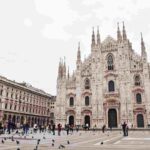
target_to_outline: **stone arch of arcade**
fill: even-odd
[[[38,116],[34,116],[22,114],[19,114],[15,113],[17,114],[4,113],[3,121],[5,122],[10,121],[16,124],[17,123],[23,124],[27,122],[28,122],[30,126],[33,126],[35,123],[41,125],[39,124],[44,125],[48,125],[49,123],[50,122],[48,117],[44,117],[46,118]]]

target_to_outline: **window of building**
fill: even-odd
[[[11,93],[11,98],[13,98],[13,93]]]
[[[3,90],[1,88],[0,93],[1,96],[3,94]]]
[[[141,104],[142,102],[142,97],[140,93],[137,93],[136,96],[136,100],[137,104]]]
[[[107,62],[108,70],[113,70],[114,68],[113,56],[112,55],[108,55]]]
[[[111,80],[110,82],[109,80],[108,87],[109,92],[111,92],[115,91],[114,81]]]
[[[87,78],[85,81],[85,89],[90,89],[90,80]]]
[[[6,94],[6,97],[8,97],[8,91]]]
[[[17,106],[15,104],[14,109],[15,111]]]
[[[50,113],[50,118],[54,118],[54,113]]]
[[[140,86],[141,85],[140,81],[140,77],[141,76],[137,75],[135,77],[135,86]]]
[[[10,111],[12,108],[12,104],[10,104]]]
[[[7,102],[5,105],[5,109],[7,109]]]
[[[70,97],[70,106],[74,106],[74,98],[72,97]]]
[[[85,99],[85,105],[88,106],[89,106],[89,96],[86,96]]]

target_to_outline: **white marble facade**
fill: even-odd
[[[62,123],[63,125],[67,123],[77,125],[85,125],[87,122],[92,128],[95,124],[97,127],[101,127],[104,123],[108,127],[110,126],[119,128],[121,124],[125,121],[131,126],[135,128],[142,127],[146,128],[150,122],[150,65],[147,60],[147,55],[143,38],[141,33],[141,55],[138,55],[132,48],[132,44],[127,36],[126,31],[124,24],[121,32],[118,23],[117,35],[117,39],[113,38],[109,36],[101,42],[99,30],[98,28],[96,35],[93,28],[91,47],[91,53],[83,62],[81,59],[80,45],[78,46],[76,66],[76,69],[72,75],[69,74],[69,71],[66,71],[66,66],[65,62],[60,61],[58,71],[57,87],[56,110],[56,123]]]

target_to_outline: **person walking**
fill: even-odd
[[[128,136],[128,130],[129,128],[127,124],[126,125],[126,136]]]
[[[104,133],[106,129],[106,125],[103,125],[102,130],[103,134]]]
[[[58,135],[60,136],[61,135],[61,131],[62,125],[60,123],[57,125],[58,131]]]
[[[123,135],[126,136],[126,127],[127,125],[125,121],[122,125]]]
[[[69,134],[69,124],[66,124],[65,127],[65,129],[67,133],[68,136]]]
[[[55,134],[55,124],[56,123],[52,124],[52,132],[54,136]]]

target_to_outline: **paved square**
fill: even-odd
[[[16,150],[20,147],[20,150],[32,150],[36,149],[37,141],[39,138],[40,140],[39,144],[40,143],[37,148],[37,150],[43,150],[54,149],[52,150],[61,149],[66,149],[71,150],[69,149],[80,150],[117,150],[128,150],[149,150],[150,148],[150,131],[129,131],[129,136],[127,137],[123,137],[123,135],[121,131],[111,131],[113,132],[108,131],[104,133],[101,132],[103,131],[94,131],[96,132],[90,131],[82,131],[76,132],[76,131],[72,134],[70,134],[67,136],[65,131],[62,131],[61,136],[55,135],[50,134],[52,133],[42,133],[30,134],[26,136],[24,136],[13,134],[9,135],[5,134],[0,136],[1,143],[0,144],[0,150]],[[12,136],[14,137],[14,141],[12,141]],[[16,141],[19,141],[19,144],[17,145]],[[2,138],[4,142],[3,144],[2,142]],[[54,146],[52,146],[52,143],[54,143]],[[7,137],[7,139],[4,138]],[[65,148],[62,147],[64,146]]]

